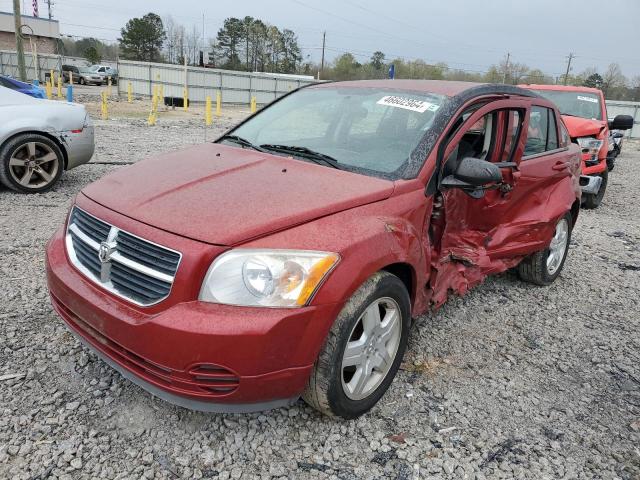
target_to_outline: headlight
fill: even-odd
[[[236,249],[225,253],[216,259],[210,267],[204,280],[199,297],[201,301],[241,306],[288,307],[300,307],[306,305],[327,275],[335,266],[340,258],[338,254],[327,252],[267,249],[267,250]]]
[[[576,139],[581,148],[583,153],[587,153],[591,156],[591,160],[597,160],[600,149],[603,144],[603,140],[599,140],[592,137],[581,137]]]

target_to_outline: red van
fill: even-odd
[[[582,156],[583,162],[581,183],[583,191],[583,207],[593,209],[599,206],[605,193],[608,181],[608,173],[607,158],[609,151],[609,131],[614,129],[621,130],[632,129],[634,120],[630,115],[618,115],[612,121],[608,121],[605,98],[601,90],[594,88],[574,86],[550,85],[521,85],[521,87],[529,89],[554,102],[558,107],[573,142],[578,143],[582,149]]]
[[[289,93],[235,127],[215,142],[149,159],[118,170],[80,191],[66,220],[47,245],[48,286],[54,308],[81,341],[129,379],[163,399],[185,407],[207,411],[246,412],[288,405],[302,397],[312,406],[329,415],[353,418],[369,410],[389,387],[403,359],[412,319],[442,305],[451,292],[462,295],[489,275],[515,268],[523,280],[539,285],[551,284],[561,272],[580,206],[580,148],[570,140],[556,106],[530,91],[510,86],[451,82],[394,80],[318,84]],[[539,119],[535,129],[528,128],[533,115]]]

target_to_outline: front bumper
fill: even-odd
[[[593,194],[593,195],[597,194],[600,189],[602,182],[602,177],[598,176],[580,175],[580,183],[581,189],[583,194]]]
[[[64,246],[64,229],[60,228],[47,245],[47,276],[52,305],[73,333],[124,376],[156,396],[175,404],[196,410],[220,412],[245,412],[258,411],[290,404],[298,399],[305,386],[327,330],[340,307],[334,304],[291,309],[273,309],[234,307],[194,301],[177,303],[164,309],[162,303],[172,303],[167,299],[153,309],[139,307],[117,298],[87,280],[69,263]]]
[[[607,168],[606,156],[606,152],[601,156],[599,156],[597,160],[593,161],[591,160],[591,156],[588,154],[582,154],[582,173],[585,175],[595,175],[604,172]]]

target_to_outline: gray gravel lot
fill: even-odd
[[[425,478],[640,479],[640,204],[640,147],[629,142],[610,177],[609,192],[599,210],[581,212],[564,272],[552,287],[539,288],[520,282],[511,272],[491,279],[464,297],[451,299],[439,313],[422,317],[413,331],[404,365],[388,393],[373,411],[356,421],[337,421],[321,416],[300,402],[292,408],[251,415],[218,415],[193,412],[162,403],[118,375],[72,338],[50,306],[44,276],[43,245],[62,222],[75,192],[120,165],[90,164],[68,172],[53,192],[29,196],[0,191],[0,478],[280,478],[399,479]],[[204,141],[204,131],[195,121],[167,121],[149,129],[143,120],[97,121],[95,162],[134,162],[152,154]],[[217,132],[237,118],[232,115],[218,122]]]

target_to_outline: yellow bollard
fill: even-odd
[[[108,118],[108,113],[107,96],[106,91],[102,91],[101,94],[102,103],[101,106],[101,115],[103,120],[107,120]]]
[[[257,101],[255,96],[252,96],[250,105],[251,113],[255,113],[257,110]]]
[[[54,71],[52,68],[50,71],[50,81],[52,88],[53,89],[55,85],[54,75]]]
[[[187,111],[188,109],[188,90],[189,89],[185,88],[183,90],[183,103],[184,111]]]
[[[211,98],[210,96],[206,96],[205,113],[205,122],[206,126],[211,126],[212,124],[212,103]]]
[[[157,116],[157,110],[159,98],[159,90],[160,90],[158,86],[154,86],[153,91],[151,111],[148,118],[148,126],[152,126],[156,124]]]
[[[221,116],[221,92],[217,92],[216,99],[216,116]]]
[[[50,81],[48,79],[45,84],[45,89],[46,95],[48,99],[52,99],[52,85]]]
[[[63,98],[62,89],[62,77],[59,73],[57,76],[57,95],[58,99],[62,99]]]
[[[128,103],[132,103],[133,99],[133,94],[132,83],[128,81],[127,94]]]

